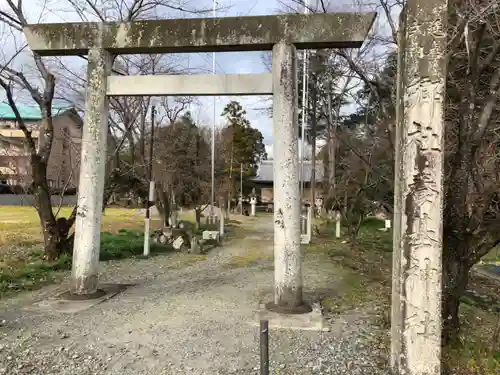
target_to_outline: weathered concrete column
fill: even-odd
[[[291,311],[303,307],[302,292],[302,266],[300,242],[300,204],[298,154],[298,99],[296,59],[296,49],[292,44],[279,43],[274,45],[272,61],[273,85],[273,109],[274,171],[274,253],[275,278],[274,307],[283,312]]]
[[[112,57],[107,51],[101,48],[90,48],[88,56],[88,83],[86,96],[85,115],[81,147],[81,157],[79,183],[77,217],[75,227],[75,239],[73,253],[73,260],[70,291],[75,294],[90,295],[97,292],[101,225],[105,172],[107,157],[108,113],[108,102],[106,94],[107,78],[111,71]]]
[[[444,136],[446,77],[447,19],[447,0],[409,0],[402,18],[400,44],[398,99],[396,146],[396,162],[394,232],[393,291],[391,363],[395,374],[414,375],[437,375],[441,373],[441,324],[442,228]]]

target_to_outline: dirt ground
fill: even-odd
[[[272,216],[267,215],[259,218],[247,218],[242,225],[243,235],[213,250],[207,256],[197,257],[178,253],[141,260],[135,259],[102,263],[101,281],[135,284],[115,297],[81,312],[69,314],[25,310],[34,302],[64,291],[67,284],[49,286],[37,291],[24,293],[0,303],[0,339],[0,374],[50,374],[65,375],[98,374],[142,375],[177,374],[258,374],[259,358],[257,310],[261,301],[271,299],[273,287],[273,253]],[[271,374],[364,374],[369,375],[386,374],[384,349],[374,344],[374,338],[380,334],[380,329],[374,321],[374,312],[362,307],[328,318],[329,332],[271,329],[270,335]],[[309,247],[305,245],[304,284],[305,299],[311,301],[321,298],[322,293],[342,287],[343,272],[318,256],[308,253]]]

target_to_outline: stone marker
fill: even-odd
[[[401,15],[400,30],[398,45],[398,69],[396,103],[395,165],[393,243],[393,272],[391,326],[391,366],[394,374],[417,375],[441,375],[441,340],[442,240],[444,137],[448,42],[448,4],[446,0],[408,0]]]
[[[198,239],[197,236],[193,236],[191,240],[191,244],[190,251],[192,254],[202,254],[203,251],[202,248],[201,244],[200,244]]]
[[[219,220],[219,229],[220,237],[223,238],[225,234],[225,213],[221,210],[220,209]]]
[[[341,215],[340,211],[336,211],[335,214],[336,234],[336,238],[340,238],[341,234]]]
[[[385,227],[387,230],[390,229],[391,229],[391,220],[388,219],[384,221]]]
[[[181,250],[184,243],[184,238],[181,236],[180,236],[176,238],[172,244],[173,248],[176,250]]]
[[[256,215],[256,209],[257,199],[254,197],[253,196],[250,200],[251,208],[251,214],[249,215],[254,216]]]
[[[305,234],[301,234],[300,237],[300,243],[303,244],[310,244],[310,238]]]
[[[170,225],[175,228],[178,227],[178,212],[179,211],[175,210],[171,212],[170,219]]]
[[[307,231],[307,219],[306,215],[301,214],[300,220],[301,228],[301,234],[305,234]]]
[[[312,234],[313,216],[313,207],[309,206],[307,209],[307,214],[306,219],[307,223],[306,230],[306,234],[308,237],[310,242],[312,238]]]

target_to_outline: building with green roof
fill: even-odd
[[[73,107],[54,106],[52,112],[54,135],[50,157],[47,169],[47,175],[49,186],[57,189],[66,186],[74,189],[78,183],[80,150],[83,122],[77,111]],[[14,112],[8,103],[0,103],[0,183],[11,185],[29,185],[31,181],[31,174],[30,157],[24,147],[25,137],[19,126]],[[38,148],[43,142],[43,131],[40,131],[43,116],[38,106],[17,105],[17,109],[27,128],[31,130],[31,135]]]
[[[39,107],[38,106],[18,105],[17,104],[17,108],[20,114],[22,119],[26,121],[40,121],[43,117]],[[9,121],[16,121],[16,117],[14,112],[11,107],[8,103],[0,103],[0,120]],[[53,106],[52,111],[54,117],[68,110],[72,109],[72,107]]]

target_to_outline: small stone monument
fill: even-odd
[[[197,237],[195,236],[192,237],[191,242],[190,252],[193,254],[202,254],[203,250],[201,245]]]

